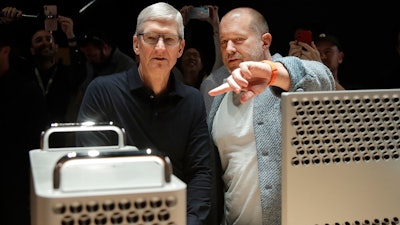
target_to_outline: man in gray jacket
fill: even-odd
[[[272,37],[266,20],[259,12],[250,8],[235,8],[222,17],[220,24],[220,41],[223,62],[231,74],[223,84],[209,91],[210,96],[215,96],[209,114],[208,123],[213,142],[216,149],[215,154],[216,165],[221,165],[215,169],[215,197],[221,202],[214,202],[217,210],[211,215],[224,215],[220,218],[209,218],[216,223],[228,224],[277,225],[281,224],[281,96],[282,92],[334,90],[335,84],[332,74],[328,68],[321,63],[316,61],[302,60],[296,57],[289,57],[271,56],[270,49]]]

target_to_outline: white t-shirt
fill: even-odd
[[[262,224],[261,204],[258,177],[258,170],[252,113],[253,113],[253,99],[243,104],[237,103],[239,95],[229,92],[224,97],[215,116],[212,129],[212,136],[217,147],[218,147],[222,165],[223,175],[223,179],[225,186],[225,224],[234,225],[248,225],[246,224],[257,225]]]

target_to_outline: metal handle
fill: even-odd
[[[51,124],[51,127],[41,133],[41,150],[49,150],[49,138],[51,134],[59,132],[71,132],[92,131],[113,131],[117,133],[118,137],[118,148],[124,148],[126,141],[125,131],[124,129],[114,125],[112,122],[106,123],[97,123],[87,122],[83,123],[55,123]]]
[[[61,180],[61,170],[65,163],[69,162],[72,160],[91,159],[95,160],[96,159],[104,158],[127,157],[151,157],[154,161],[158,162],[163,165],[164,169],[164,178],[167,183],[171,182],[172,169],[172,165],[168,156],[167,156],[161,152],[155,150],[147,149],[146,150],[132,151],[102,151],[92,150],[84,152],[70,152],[65,155],[58,160],[55,166],[53,173],[53,186],[56,190],[60,188]]]

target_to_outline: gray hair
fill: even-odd
[[[143,30],[143,24],[148,21],[153,20],[164,20],[162,19],[171,20],[175,20],[178,26],[178,35],[182,38],[184,38],[184,30],[183,19],[181,13],[175,8],[171,5],[167,3],[163,2],[159,2],[148,6],[141,11],[138,16],[136,28],[135,35],[142,32]]]

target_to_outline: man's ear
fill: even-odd
[[[104,43],[101,48],[102,51],[104,55],[111,55],[112,50],[112,46],[110,44]]]
[[[339,64],[343,63],[344,54],[345,53],[340,51],[338,54],[338,62]]]
[[[181,40],[179,45],[178,58],[180,58],[183,54],[184,49],[185,45],[185,40]]]
[[[272,36],[271,34],[267,32],[268,33],[264,33],[261,38],[263,43],[264,43],[263,45],[263,49],[269,49],[269,48],[271,45],[272,40]]]
[[[139,55],[139,51],[138,42],[139,41],[137,36],[135,35],[134,34],[132,41],[133,39],[133,49],[136,55]]]

